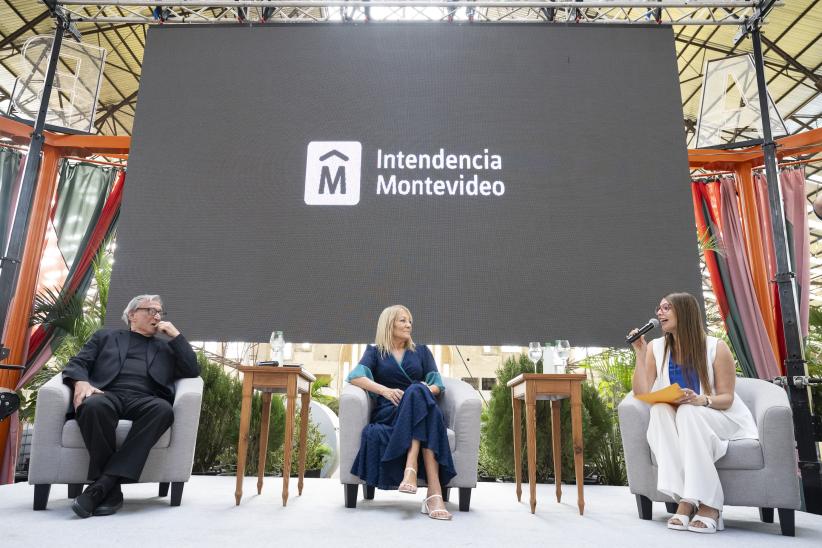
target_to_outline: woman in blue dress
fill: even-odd
[[[400,304],[383,309],[378,321],[375,345],[368,347],[357,366],[347,377],[347,381],[369,392],[375,403],[369,423],[362,432],[360,449],[350,471],[371,486],[411,494],[417,493],[417,478],[425,479],[428,493],[422,504],[422,512],[434,519],[449,520],[453,516],[446,510],[442,494],[442,485],[446,485],[456,474],[448,441],[445,422],[435,400],[445,389],[430,350],[424,345],[416,345],[411,337],[413,319],[409,310]]]

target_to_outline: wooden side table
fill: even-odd
[[[257,366],[242,366],[238,368],[243,374],[242,402],[240,420],[235,498],[236,505],[239,505],[242,497],[242,486],[247,455],[249,428],[250,424],[252,395],[254,389],[261,390],[263,404],[260,431],[260,444],[258,460],[258,472],[257,493],[261,494],[265,469],[272,393],[285,393],[287,398],[284,449],[282,500],[283,506],[287,506],[289,477],[291,466],[294,417],[297,394],[301,396],[300,434],[299,441],[298,495],[302,494],[306,453],[305,449],[311,393],[311,385],[315,378],[312,374],[299,367],[281,366],[277,367]]]
[[[526,414],[527,458],[530,492],[530,502],[531,514],[535,513],[536,503],[536,400],[551,400],[551,408],[553,460],[555,476],[557,502],[561,501],[561,448],[560,425],[560,399],[570,398],[575,471],[578,495],[578,505],[580,516],[584,512],[583,473],[582,401],[582,392],[581,383],[587,379],[585,374],[522,374],[507,382],[512,394],[513,419],[514,463],[517,499],[521,501],[521,401],[525,400]]]

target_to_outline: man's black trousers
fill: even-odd
[[[90,456],[88,479],[94,481],[103,474],[117,476],[134,481],[138,480],[151,449],[164,432],[172,425],[174,418],[172,406],[167,400],[154,396],[140,395],[136,393],[108,391],[90,396],[76,410],[76,418]],[[120,419],[132,420],[132,427],[119,450],[116,449],[115,430]]]

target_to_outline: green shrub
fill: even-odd
[[[512,472],[512,466],[507,466],[497,458],[490,449],[489,444],[490,437],[485,432],[485,426],[488,422],[488,408],[485,408],[482,413],[481,422],[483,426],[483,434],[480,441],[478,460],[478,476],[486,478],[494,478],[510,476]]]
[[[510,392],[506,384],[509,380],[522,373],[534,373],[534,367],[532,362],[523,355],[519,359],[509,358],[496,373],[498,381],[492,390],[492,394],[488,404],[487,411],[483,414],[484,420],[481,427],[481,453],[485,451],[490,466],[499,468],[495,476],[513,476],[513,435],[512,428],[513,416]],[[545,423],[544,402],[538,402],[537,413],[538,424]],[[523,435],[523,448],[525,441]]]
[[[320,470],[332,453],[331,448],[324,444],[324,439],[316,423],[310,420],[310,416],[307,430],[305,470]],[[300,427],[300,412],[298,408],[295,412],[292,440],[292,450],[291,475],[296,476],[298,472],[298,454]],[[277,450],[273,453],[271,472],[276,475],[282,475],[284,460],[284,445],[281,443]]]
[[[809,317],[809,335],[806,340],[806,355],[808,374],[813,377],[822,377],[822,307],[816,306],[811,306]],[[812,397],[813,401],[812,414],[818,416],[822,416],[822,385],[815,385],[811,387]]]
[[[228,434],[232,429],[232,425],[234,414],[233,406],[237,404],[235,400],[235,384],[233,379],[223,371],[221,366],[206,359],[203,354],[199,353],[198,358],[204,385],[199,426],[196,443],[193,468],[195,473],[202,473],[226,463],[228,451]]]
[[[627,485],[627,472],[625,464],[624,455],[619,424],[618,420],[614,420],[609,431],[605,431],[605,440],[599,452],[595,456],[592,463],[595,468],[601,483],[609,485]]]
[[[482,428],[481,454],[484,454],[484,466],[504,471],[504,475],[513,476],[513,415],[510,390],[506,385],[508,381],[522,373],[532,373],[534,369],[533,362],[525,355],[508,359],[497,372],[498,384],[494,387]],[[595,388],[586,383],[582,386],[584,457],[589,467],[599,461],[608,441],[608,434],[613,428],[611,415]],[[551,431],[550,408],[548,401],[537,401],[537,481],[545,481],[553,475],[553,459],[551,443]],[[573,446],[571,442],[571,416],[568,400],[564,400],[561,406],[562,452],[561,458],[562,477],[569,481],[574,478]],[[521,424],[522,477],[527,478],[525,414],[523,405]]]
[[[339,415],[339,398],[332,396],[326,395],[321,392],[321,389],[330,386],[330,378],[325,377],[318,379],[312,384],[311,395],[312,400],[327,406],[337,415]]]
[[[222,366],[208,360],[200,353],[198,359],[204,384],[202,407],[194,460],[194,471],[201,473],[213,470],[236,470],[237,460],[237,449],[242,398],[242,382],[225,371]],[[266,464],[266,472],[273,472],[275,452],[282,446],[284,436],[284,422],[285,410],[281,397],[272,396]],[[259,450],[259,436],[262,413],[262,395],[256,391],[252,397],[252,405],[245,473],[249,475],[256,475]]]
[[[610,416],[610,427],[604,430],[604,442],[601,449],[594,457],[592,463],[602,482],[611,485],[627,485],[627,478],[617,409],[620,402],[631,389],[632,378],[635,367],[635,356],[632,350],[624,349],[608,349],[598,354],[591,356],[580,362],[578,366],[592,371],[594,375],[597,391],[605,404]]]

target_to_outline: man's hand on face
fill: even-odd
[[[84,400],[94,394],[102,394],[103,392],[86,381],[78,381],[80,380],[74,382],[74,394],[73,403],[75,410],[84,402]]]
[[[157,327],[158,331],[172,338],[176,337],[180,334],[179,330],[169,321],[161,321],[157,323]]]

